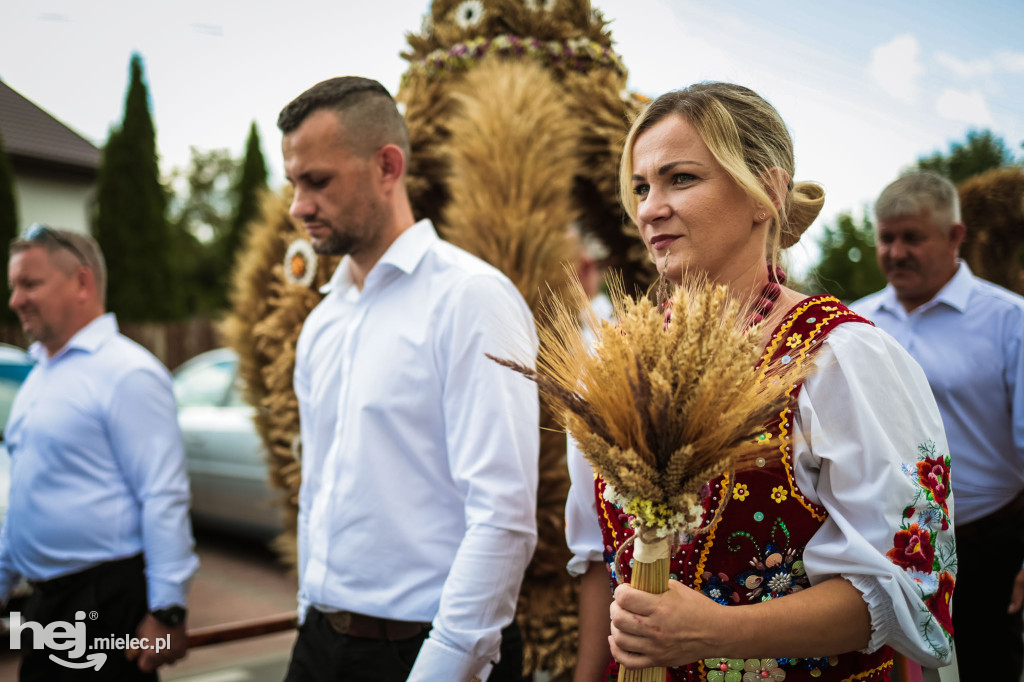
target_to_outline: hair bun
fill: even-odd
[[[813,222],[820,212],[824,204],[825,191],[820,185],[810,182],[796,182],[787,199],[786,214],[787,223],[783,228],[780,235],[780,247],[786,249],[797,243],[804,232]]]

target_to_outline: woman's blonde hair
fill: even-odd
[[[633,151],[637,137],[670,115],[681,116],[694,127],[714,157],[745,193],[772,215],[772,221],[768,239],[769,253],[774,264],[779,250],[794,245],[820,212],[824,202],[824,190],[818,184],[807,182],[793,183],[794,165],[793,143],[787,128],[775,108],[751,89],[730,83],[705,82],[667,93],[654,100],[635,119],[628,134],[620,164],[620,198],[627,213],[636,223],[638,200],[633,191]],[[767,187],[773,168],[782,168],[790,177],[781,210],[777,210]]]

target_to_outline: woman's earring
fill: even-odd
[[[759,222],[763,222],[766,219],[767,215],[765,212],[762,212],[758,214],[757,219]]]

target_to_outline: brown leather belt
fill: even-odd
[[[431,623],[393,620],[344,611],[337,612],[320,612],[336,632],[340,634],[355,637],[393,641],[405,640],[423,633],[431,628]]]

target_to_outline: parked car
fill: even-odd
[[[34,363],[25,351],[14,346],[0,343],[0,443],[2,443],[2,432],[6,425],[14,398],[32,367]],[[0,444],[0,521],[5,517],[9,501],[10,483],[10,458],[4,445]]]
[[[31,369],[34,363],[25,351],[17,347],[0,343],[0,523],[5,518],[9,502],[10,484],[10,458],[2,438],[2,434],[7,422],[14,398]],[[30,590],[27,583],[23,579],[12,593],[10,602],[6,605],[9,609],[13,603],[16,607],[18,601],[28,595]]]
[[[253,424],[254,408],[241,398],[237,373],[237,357],[231,349],[221,348],[204,353],[183,364],[173,373],[174,389],[185,447],[192,494],[192,516],[197,525],[213,526],[259,539],[268,539],[283,531],[279,494],[269,484],[265,448]]]

